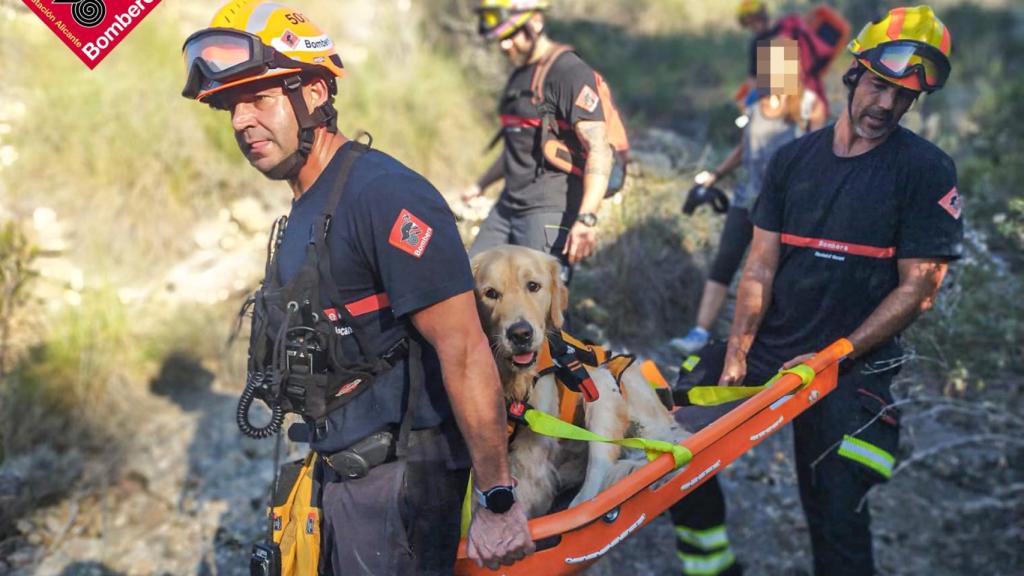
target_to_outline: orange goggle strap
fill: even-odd
[[[928,44],[913,40],[900,40],[886,43],[854,55],[868,65],[877,73],[891,79],[902,79],[916,75],[922,89],[930,92],[942,88],[947,80],[951,70],[949,59],[939,50]],[[916,56],[919,61],[911,64],[911,59]]]

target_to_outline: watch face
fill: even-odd
[[[597,218],[595,214],[589,213],[586,213],[579,215],[578,220],[585,225],[589,227],[594,227],[597,223]]]
[[[506,512],[511,508],[515,501],[514,493],[509,487],[495,487],[486,494],[486,508],[492,512],[500,514]]]

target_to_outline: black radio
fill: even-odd
[[[285,346],[287,371],[291,374],[302,375],[322,374],[328,372],[327,351],[320,341],[320,337],[315,329],[304,327],[289,330]]]
[[[281,563],[280,550],[277,544],[272,541],[265,541],[267,542],[257,543],[253,547],[250,559],[250,576],[280,576],[282,568]]]

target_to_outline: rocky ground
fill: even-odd
[[[103,476],[90,468],[105,465],[97,461],[76,464],[81,478],[66,497],[26,515],[17,524],[19,535],[0,544],[0,575],[246,575],[248,546],[260,537],[263,500],[271,475],[272,443],[247,440],[234,427],[235,393],[200,368],[188,366],[197,385],[178,387],[170,393],[154,385],[153,396],[138,405],[140,419],[133,448],[116,483],[92,486],[87,479]],[[875,522],[875,539],[880,573],[899,575],[1019,575],[1024,567],[1024,494],[1020,419],[993,404],[978,412],[964,404],[934,398],[906,405],[902,459],[907,462],[890,483],[874,489],[870,503]],[[728,495],[730,536],[738,556],[753,575],[810,575],[809,545],[793,473],[790,431],[787,427],[719,474]],[[678,574],[670,522],[663,517],[615,549],[587,574],[602,576],[627,573],[642,576]],[[49,474],[62,469],[56,459],[49,468],[28,473]],[[942,448],[946,444],[974,436],[974,443]]]

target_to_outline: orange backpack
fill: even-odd
[[[571,126],[556,120],[554,107],[545,102],[543,87],[547,76],[556,60],[565,53],[574,51],[574,47],[564,44],[556,44],[538,64],[531,81],[532,102],[540,112],[542,124],[541,145],[544,157],[548,163],[560,171],[582,177],[586,161],[586,151],[573,132]],[[601,75],[595,71],[597,90],[604,112],[608,140],[613,150],[614,160],[606,197],[612,196],[624,187],[628,154],[630,147],[624,124],[614,102],[610,88]]]

